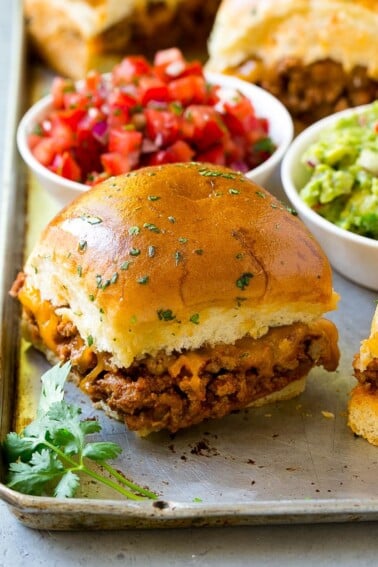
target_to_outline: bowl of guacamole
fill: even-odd
[[[298,213],[325,250],[334,268],[353,281],[372,289],[378,290],[378,100],[373,103],[337,113],[314,124],[298,135],[290,147],[282,163],[281,176],[284,191]]]

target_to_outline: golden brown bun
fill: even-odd
[[[353,363],[356,377],[361,381],[367,381],[364,384],[360,383],[352,390],[350,397],[348,408],[348,424],[354,433],[363,437],[373,444],[378,446],[378,391],[371,389],[367,376],[373,372],[373,365],[376,366],[378,358],[378,305],[372,320],[371,328],[369,337],[365,339],[361,342],[360,350]]]
[[[303,377],[290,383],[282,389],[260,398],[248,405],[248,407],[260,407],[268,404],[275,403],[281,401],[286,401],[293,398],[298,396],[305,390],[307,377]]]
[[[261,60],[266,67],[274,67],[284,58],[297,58],[307,65],[319,60],[329,59],[341,63],[345,70],[349,71],[356,67],[365,67],[369,77],[378,79],[378,1],[371,0],[222,0],[209,41],[209,70],[220,72],[239,65],[253,56]]]
[[[348,408],[348,425],[356,435],[362,436],[364,438],[370,443],[374,445],[378,445],[378,392],[370,392],[366,388],[359,384],[352,390],[349,401]]]
[[[361,342],[359,356],[356,360],[357,369],[361,372],[364,372],[371,361],[378,358],[378,305],[372,320],[371,328],[369,337]]]
[[[63,317],[72,320],[83,338],[91,336],[95,350],[112,353],[115,365],[127,368],[135,358],[159,352],[198,348],[204,344],[232,343],[246,335],[258,338],[267,332],[269,327],[316,320],[325,312],[335,308],[337,297],[332,288],[332,273],[327,258],[301,221],[266,191],[243,176],[224,168],[192,163],[167,165],[144,169],[108,180],[83,194],[56,216],[46,228],[25,265],[26,281],[22,291],[30,296],[38,289],[39,299],[50,301]]]
[[[205,51],[205,44],[220,0],[170,0],[155,2],[147,0],[24,0],[24,8],[27,31],[32,42],[39,53],[56,72],[79,80],[91,69],[108,70],[122,57],[131,52],[151,53],[163,47],[196,45],[198,49]]]

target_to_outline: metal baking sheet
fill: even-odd
[[[376,488],[378,449],[352,434],[345,423],[348,393],[355,382],[352,373],[352,360],[362,338],[367,335],[375,305],[376,293],[359,287],[334,273],[334,286],[341,296],[340,308],[329,317],[338,325],[342,355],[339,370],[331,375],[320,369],[312,370],[305,393],[293,400],[233,414],[219,421],[211,421],[173,435],[161,433],[141,439],[95,409],[73,384],[67,384],[67,399],[79,403],[85,416],[98,418],[102,426],[101,435],[122,445],[124,451],[115,466],[137,482],[157,491],[160,499],[156,502],[135,502],[113,498],[113,493],[101,491],[90,483],[84,485],[78,498],[63,500],[23,495],[0,484],[0,496],[9,506],[10,511],[24,524],[32,528],[56,530],[145,528],[357,521],[378,519],[378,500]],[[7,293],[24,257],[44,224],[55,211],[56,205],[34,180],[27,177],[13,144],[8,144],[4,164],[0,251],[0,338],[0,430],[1,440],[11,430],[20,429],[34,414],[40,386],[39,376],[49,367],[42,356],[19,339],[19,306]],[[11,86],[7,140],[15,140],[15,128],[25,105],[19,93],[29,92],[34,80],[28,82],[29,90],[25,92],[24,41],[20,15],[15,8],[15,17],[19,18],[15,44],[16,58]],[[5,481],[4,465],[0,463],[1,482]],[[276,179],[270,189],[280,192]]]

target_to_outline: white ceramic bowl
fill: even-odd
[[[207,73],[206,77],[210,83],[237,89],[252,100],[257,116],[266,117],[269,121],[270,129],[269,133],[276,146],[276,150],[269,159],[246,174],[251,179],[261,185],[265,185],[274,172],[278,169],[283,156],[293,138],[293,123],[287,110],[276,98],[261,88],[230,76]],[[27,141],[28,135],[39,122],[50,112],[52,97],[48,95],[32,106],[26,113],[20,122],[17,134],[17,142],[20,154],[33,172],[42,186],[63,206],[88,188],[86,185],[66,179],[54,173],[38,162],[29,149]]]
[[[373,239],[358,235],[340,228],[319,215],[303,202],[298,193],[309,177],[309,173],[301,162],[301,158],[307,148],[318,139],[320,134],[337,122],[344,116],[363,112],[369,105],[365,105],[334,114],[317,122],[298,135],[287,152],[282,162],[281,177],[284,190],[288,198],[302,219],[316,238],[326,253],[332,266],[345,277],[356,283],[374,290],[378,290],[378,241]]]

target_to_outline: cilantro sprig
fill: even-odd
[[[74,497],[80,484],[81,475],[86,474],[96,481],[113,489],[125,497],[132,500],[157,499],[156,494],[130,481],[112,467],[107,461],[116,458],[123,450],[118,444],[106,441],[92,442],[87,440],[87,436],[99,432],[102,426],[95,420],[86,420],[81,418],[81,409],[73,404],[68,404],[64,399],[64,383],[70,371],[70,362],[54,366],[42,376],[42,389],[36,418],[19,434],[12,432],[8,434],[2,446],[4,455],[9,465],[7,486],[22,493],[37,495],[51,495],[62,498]],[[87,461],[93,461],[109,474],[105,475],[87,466]]]

